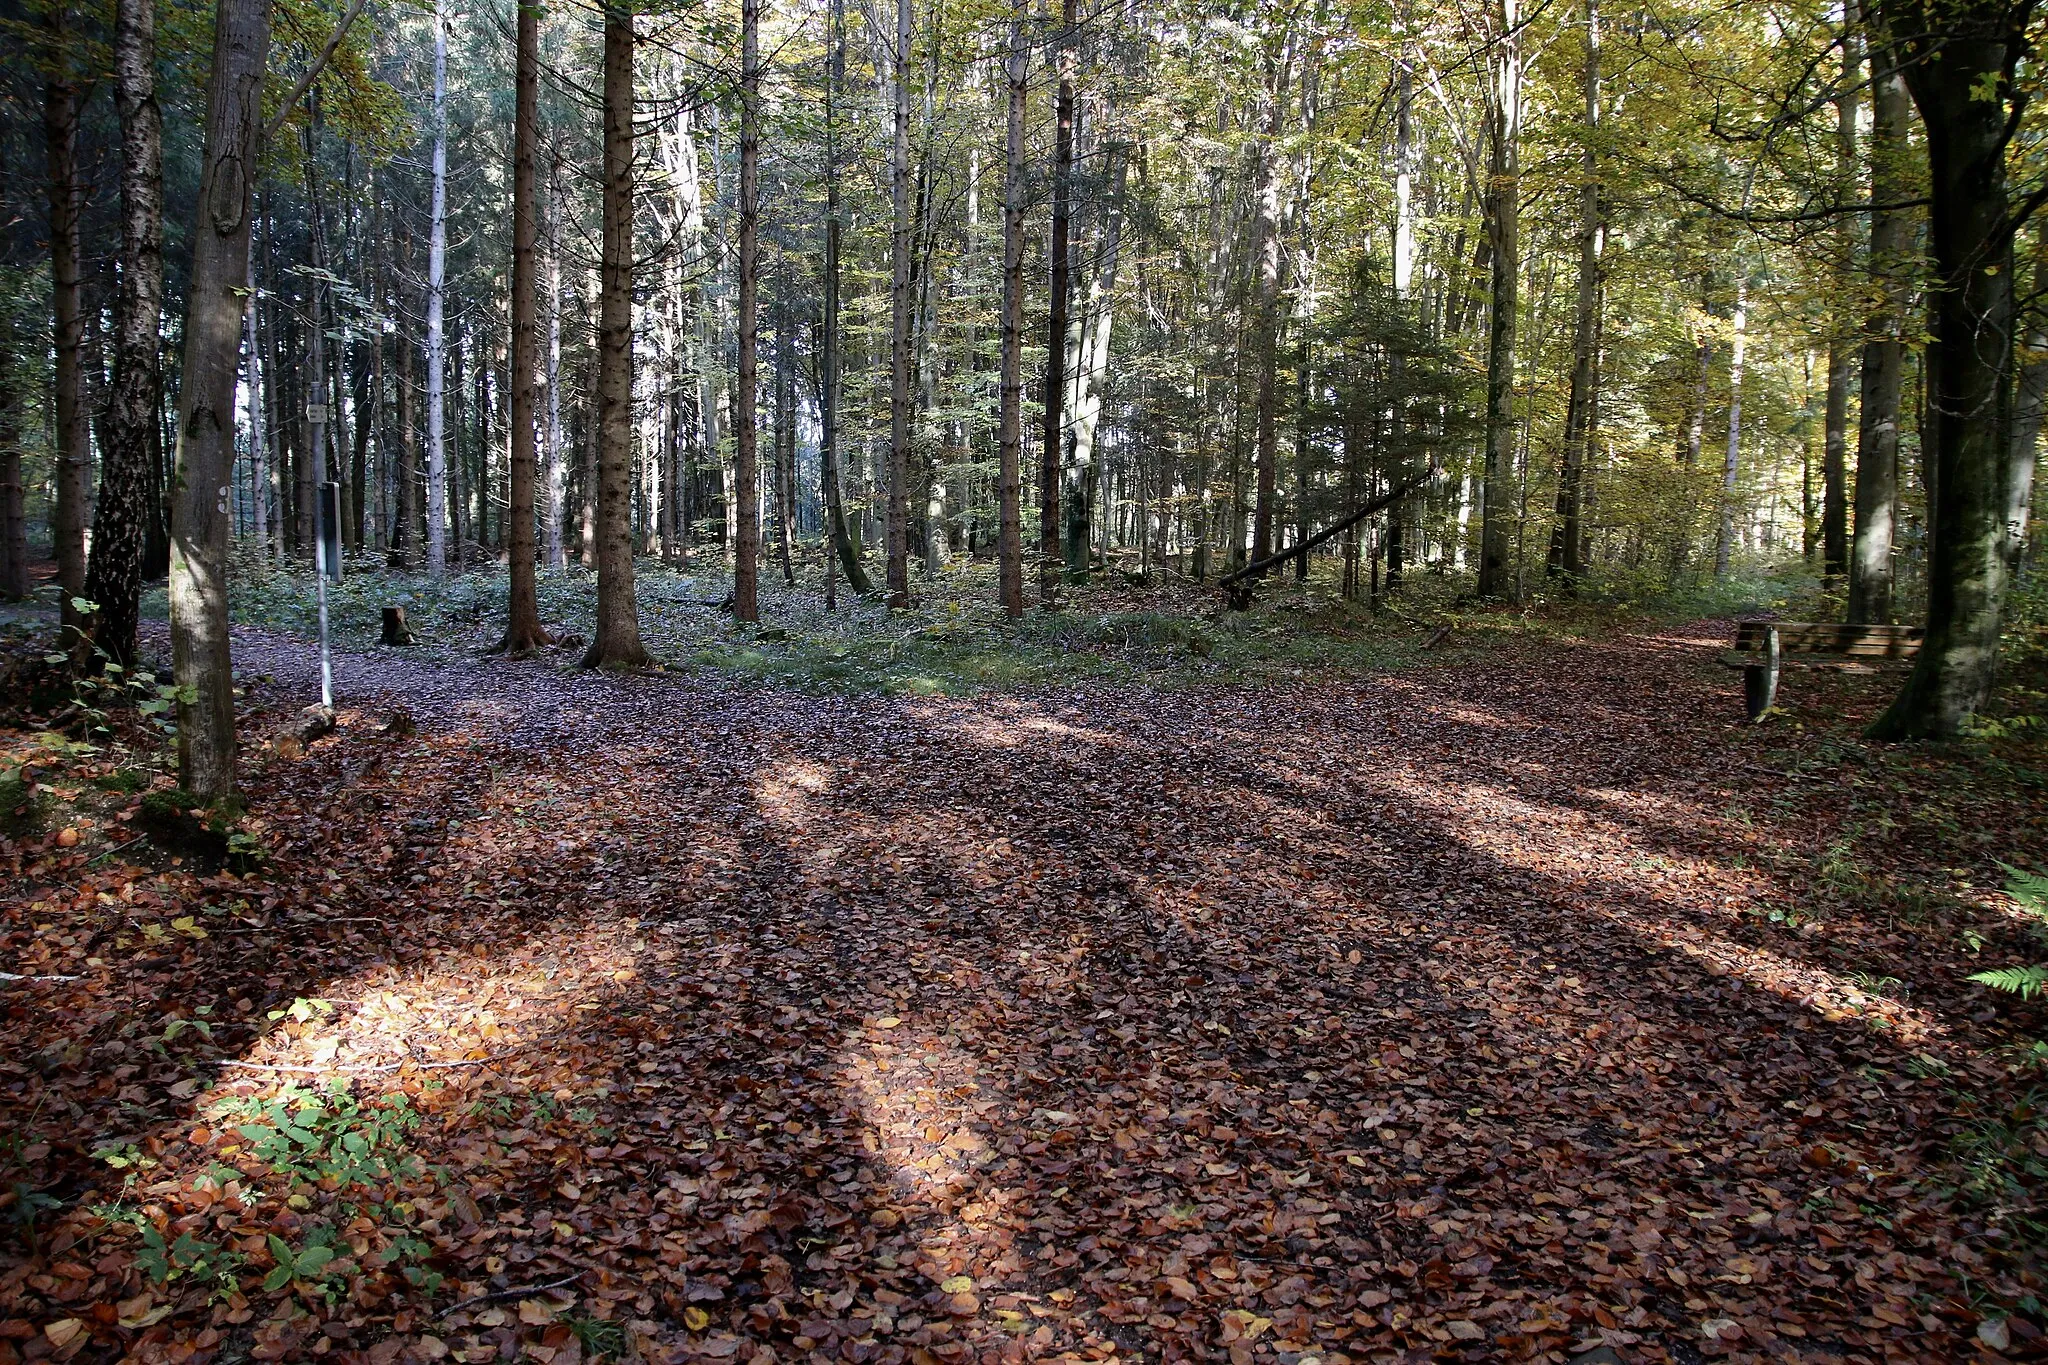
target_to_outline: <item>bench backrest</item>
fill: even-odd
[[[1848,625],[1829,623],[1747,621],[1738,623],[1734,648],[1739,651],[1763,651],[1767,628],[1776,627],[1781,652],[1851,656],[1907,658],[1916,654],[1925,633],[1921,628],[1883,625]]]

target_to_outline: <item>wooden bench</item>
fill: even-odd
[[[1916,627],[1795,622],[1746,621],[1738,623],[1733,649],[1721,660],[1728,666],[1744,669],[1747,716],[1753,723],[1774,705],[1780,671],[1787,668],[1858,673],[1873,673],[1884,660],[1912,658],[1918,651],[1924,632]]]

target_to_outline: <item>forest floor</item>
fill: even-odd
[[[1727,621],[1562,633],[1499,629],[1480,648],[1408,649],[1398,669],[1175,686],[1089,675],[961,697],[807,690],[716,670],[600,676],[531,661],[344,651],[335,662],[342,723],[332,737],[249,752],[246,807],[175,859],[133,833],[178,818],[143,740],[11,730],[0,992],[0,1363],[37,1359],[931,1361],[1932,1360],[2042,1356],[2033,1186],[2048,1161],[2048,1107],[2033,1103],[2039,1011],[1967,982],[1969,973],[2048,956],[1996,865],[2048,866],[2048,752],[2033,732],[1937,749],[1880,749],[1857,738],[1889,681],[1793,674],[1766,725],[1742,726],[1738,676],[1716,665]],[[316,656],[298,637],[239,627],[254,732],[317,695]]]

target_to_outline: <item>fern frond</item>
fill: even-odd
[[[2037,917],[2048,919],[2048,876],[2029,872],[2008,864],[2000,863],[2008,878],[2005,890],[2026,912]]]
[[[1971,975],[1968,979],[2028,999],[2036,998],[2048,985],[2048,964],[1992,970]]]

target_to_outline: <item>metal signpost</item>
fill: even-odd
[[[331,709],[333,705],[332,675],[329,651],[329,630],[327,600],[327,585],[330,579],[338,584],[342,579],[340,488],[338,482],[329,481],[319,484],[316,502],[316,589],[318,604],[322,693],[322,704]]]

